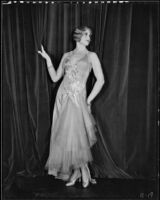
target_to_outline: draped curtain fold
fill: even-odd
[[[94,101],[92,108],[93,114],[97,121],[99,132],[99,141],[96,146],[102,154],[99,160],[95,158],[97,164],[101,167],[103,175],[107,175],[116,178],[128,173],[134,177],[156,177],[156,157],[157,139],[155,122],[156,118],[155,114],[156,104],[156,80],[158,24],[157,21],[158,12],[157,5],[152,3],[140,4],[133,3],[125,4],[86,4],[82,4],[58,3],[56,4],[19,4],[3,5],[2,10],[2,106],[3,133],[2,137],[3,153],[3,171],[4,185],[10,186],[16,174],[31,175],[43,174],[43,169],[48,153],[50,135],[50,131],[54,101],[59,83],[52,83],[48,74],[45,61],[37,54],[37,50],[43,45],[50,56],[56,69],[63,53],[72,50],[74,46],[71,33],[76,26],[83,25],[90,26],[93,30],[92,42],[89,47],[90,51],[95,51],[98,55],[101,61],[106,82],[101,92]],[[95,80],[92,73],[87,84],[89,92]]]
[[[98,114],[99,120],[107,134],[104,134],[104,137],[107,142],[107,144],[111,149],[112,155],[114,158],[123,169],[125,169],[125,161],[126,157],[125,155],[127,150],[125,146],[126,131],[127,121],[127,105],[128,97],[127,99],[128,87],[129,61],[130,55],[130,44],[131,34],[132,12],[132,8],[129,4],[127,7],[122,7],[118,5],[112,7],[107,11],[110,12],[110,17],[107,22],[107,28],[105,34],[103,53],[102,61],[104,70],[104,72],[108,78],[109,83],[101,94],[101,98],[97,99],[96,108],[96,113]],[[103,111],[105,107],[106,112],[107,112],[104,119]]]

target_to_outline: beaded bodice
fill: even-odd
[[[86,54],[77,59],[72,53],[71,55],[67,56],[66,60],[65,58],[64,66],[65,76],[64,74],[63,84],[66,94],[70,96],[75,103],[78,104],[78,99],[77,99],[79,94],[83,95],[85,98],[86,93],[85,89],[86,83],[89,73],[91,69],[91,65],[88,59],[88,54]]]

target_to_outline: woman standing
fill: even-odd
[[[50,148],[49,156],[45,167],[48,171],[48,174],[54,175],[57,178],[67,181],[66,186],[74,185],[77,180],[82,180],[83,187],[87,187],[91,181],[92,184],[97,182],[91,178],[90,172],[87,164],[93,160],[90,148],[96,143],[95,128],[95,123],[90,110],[91,103],[100,91],[104,83],[104,78],[100,62],[95,52],[91,52],[86,48],[90,42],[92,33],[90,28],[86,27],[80,27],[75,29],[73,36],[73,38],[76,43],[76,48],[72,51],[65,53],[62,58],[57,71],[54,68],[51,59],[42,46],[40,51],[37,52],[46,60],[48,71],[53,82],[57,82],[63,75],[63,80],[58,90],[54,107],[52,125],[51,131]],[[86,85],[87,79],[92,69],[97,80],[96,81],[92,90],[88,97],[86,95]]]

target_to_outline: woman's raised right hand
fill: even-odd
[[[45,50],[44,49],[42,44],[41,46],[41,52],[39,49],[38,53],[44,58],[47,59],[49,57]]]

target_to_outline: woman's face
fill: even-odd
[[[89,29],[88,29],[84,31],[81,38],[80,43],[84,45],[84,46],[88,46],[91,40],[91,33]]]

